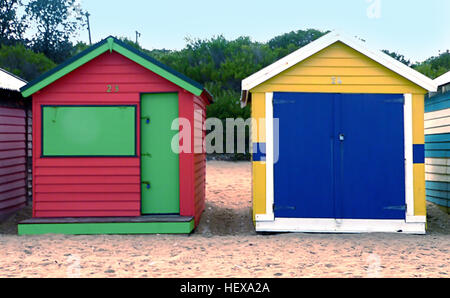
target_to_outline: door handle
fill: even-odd
[[[149,189],[150,189],[150,182],[146,181],[143,181],[142,184],[146,184],[146,188]]]
[[[345,136],[342,132],[340,135],[339,133],[339,139],[342,143],[345,139]]]

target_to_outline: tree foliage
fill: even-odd
[[[22,0],[0,0],[0,45],[4,44],[9,45],[15,43],[23,38],[23,34],[27,26],[24,18],[18,18],[17,10],[22,4]]]
[[[388,50],[382,50],[382,52],[383,52],[395,59],[399,61],[408,66],[411,66],[411,61],[404,57],[406,56],[399,54],[395,52],[391,52]]]
[[[412,66],[414,69],[431,78],[434,79],[449,71],[450,69],[450,54],[449,50],[448,50],[435,57],[432,57],[421,63],[418,63]]]
[[[268,45],[273,52],[277,60],[308,44],[324,35],[330,31],[323,32],[315,29],[309,29],[307,30],[301,30],[293,31],[275,37],[268,41]]]
[[[73,46],[70,40],[79,29],[83,27],[82,18],[84,14],[80,6],[76,4],[76,0],[32,0],[26,7],[26,12],[31,21],[36,24],[37,32],[32,40],[32,47],[34,51],[43,53],[57,63],[60,63],[71,56]]]
[[[32,80],[41,74],[55,67],[56,65],[53,61],[48,58],[42,53],[36,53],[21,44],[18,44],[10,46],[4,45],[0,47],[0,67],[28,81]]]

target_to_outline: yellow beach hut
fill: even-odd
[[[253,216],[256,230],[262,232],[336,232],[340,233],[381,232],[425,233],[426,225],[425,177],[424,162],[424,96],[427,92],[436,90],[435,82],[382,52],[369,50],[364,42],[335,32],[331,32],[249,77],[242,81],[242,106],[251,103],[253,122],[252,133],[253,153]]]

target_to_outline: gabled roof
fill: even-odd
[[[22,87],[27,84],[27,82],[19,77],[12,74],[5,70],[0,68],[0,89],[5,89],[13,91],[19,91],[21,87]]]
[[[144,67],[197,96],[204,94],[211,103],[213,98],[208,91],[199,83],[174,70],[151,57],[132,47],[114,37],[110,36],[94,45],[51,70],[32,81],[20,89],[24,97],[28,97],[88,62],[102,54],[108,51],[114,51],[126,57]]]
[[[446,85],[450,83],[450,71],[442,75],[434,80],[435,84],[439,87],[440,86]]]
[[[242,81],[242,96],[241,101],[244,106],[247,100],[249,90],[259,85],[320,51],[337,42],[341,42],[382,65],[423,88],[429,91],[436,91],[437,87],[433,81],[427,77],[384,53],[380,51],[373,51],[367,48],[366,45],[356,38],[350,38],[334,31],[327,34],[305,46],[261,70],[250,76]]]

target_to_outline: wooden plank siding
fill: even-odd
[[[24,109],[6,107],[0,106],[0,218],[2,218],[26,205],[26,194],[26,148],[26,113]]]
[[[138,157],[122,157],[48,158],[41,157],[41,105],[137,105],[139,116],[140,97],[142,93],[178,92],[181,98],[187,94],[184,90],[123,56],[115,52],[108,52],[101,55],[70,73],[33,95],[33,169],[34,173],[33,190],[34,203],[33,208],[33,217],[72,217],[139,216],[141,201],[140,160],[140,122],[138,116],[137,123],[137,139]],[[107,92],[107,85],[118,86],[119,92]]]
[[[205,207],[206,185],[206,152],[205,143],[206,132],[205,128],[206,114],[206,102],[202,99],[198,97],[194,97],[194,188],[195,214],[196,226]]]
[[[265,92],[312,92],[335,93],[389,93],[393,94],[404,93],[410,93],[425,94],[426,91],[413,83],[367,57],[340,42],[337,42],[299,63],[288,69],[251,90],[252,93]]]
[[[425,168],[426,174],[426,197],[428,201],[435,203],[442,207],[448,212],[450,211],[450,91],[427,100],[425,106],[425,148],[426,164]]]

